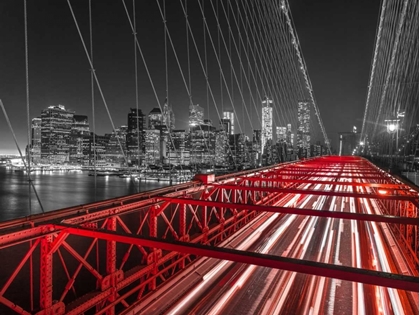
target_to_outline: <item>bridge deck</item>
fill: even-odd
[[[35,314],[80,314],[94,309],[98,314],[131,313],[139,312],[147,300],[162,293],[166,284],[193,268],[204,265],[200,257],[214,257],[209,271],[221,260],[225,260],[268,267],[283,272],[291,271],[299,273],[361,283],[366,291],[378,286],[395,288],[385,295],[395,297],[403,306],[418,311],[418,259],[418,192],[363,159],[354,157],[323,157],[221,176],[214,179],[210,176],[205,182],[195,181],[165,188],[55,211],[41,215],[4,222],[0,226],[0,256],[6,258],[0,271],[0,313]],[[276,254],[271,251],[255,251],[247,239],[258,232],[258,239],[280,233],[275,242]],[[363,290],[355,285],[351,292],[360,304]],[[294,246],[299,243],[309,244],[304,248]],[[318,226],[323,226],[323,232],[318,236]],[[299,241],[298,236],[301,232],[306,236]],[[293,238],[289,230],[296,227]],[[330,240],[326,247],[322,238]],[[206,277],[202,275],[190,285]],[[278,284],[285,274],[278,275]],[[340,238],[348,232],[349,239]],[[314,248],[312,255],[307,248]]]

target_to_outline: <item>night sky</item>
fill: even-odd
[[[291,11],[324,125],[333,146],[337,148],[338,131],[351,131],[353,125],[361,128],[364,111],[378,16],[380,12],[380,0],[333,1],[289,0]],[[30,117],[37,117],[46,106],[61,104],[81,115],[92,117],[91,98],[90,67],[66,1],[60,0],[27,0],[28,14]],[[126,124],[129,108],[135,106],[133,35],[121,1],[105,1],[93,0],[93,44],[95,68],[114,123],[116,127]],[[3,102],[22,150],[27,142],[27,131],[23,0],[1,0],[0,8],[0,98]],[[162,106],[166,95],[163,38],[164,34],[162,20],[155,0],[136,1],[138,35],[156,90],[158,100]],[[187,129],[189,99],[173,55],[169,54],[169,100],[175,112],[176,128]],[[185,65],[185,23],[179,1],[167,0],[168,25],[181,61]],[[194,102],[205,108],[205,117],[210,116],[214,123],[217,119],[214,109],[206,110],[206,94],[205,85],[197,83],[203,78],[197,59],[191,54],[191,78]],[[146,114],[158,104],[139,56],[139,106]],[[101,135],[113,131],[100,96],[97,90],[95,96],[96,133]],[[17,152],[12,136],[4,116],[0,112],[0,154]],[[87,0],[72,0],[72,5],[87,44],[89,40]],[[191,6],[190,16],[201,14]],[[131,1],[127,1],[128,8],[131,13]],[[209,67],[214,67],[210,56]]]

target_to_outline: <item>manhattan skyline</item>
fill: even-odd
[[[361,1],[352,4],[331,2],[314,4],[309,1],[290,1],[290,8],[317,102],[326,131],[334,148],[340,131],[351,130],[353,124],[360,128],[362,121],[380,1],[365,3]],[[29,86],[29,98],[31,118],[37,117],[43,107],[61,104],[81,115],[92,116],[91,101],[90,68],[66,2],[41,1],[36,4],[28,2]],[[128,108],[135,107],[135,95],[133,37],[121,2],[109,1],[98,3],[92,0],[93,20],[93,42],[94,64],[110,113],[116,127],[126,124]],[[0,54],[0,71],[7,74],[0,77],[0,95],[17,136],[22,150],[26,142],[26,110],[23,2],[3,1],[0,5],[1,12],[9,12],[1,21],[0,41],[6,47]],[[139,55],[139,107],[146,114],[154,107],[163,106],[166,97],[163,37],[163,25],[156,2],[138,2],[136,6],[137,20],[145,24],[138,24],[138,35],[156,90],[156,95],[151,88]],[[169,50],[168,54],[169,90],[169,103],[174,109],[177,129],[188,129],[188,108],[190,101],[174,57]],[[190,46],[191,79],[186,78],[186,85],[192,84],[192,102],[204,107],[204,118],[210,118],[217,127],[219,118],[212,103],[208,106],[205,86],[199,62]],[[178,51],[186,46],[185,20],[176,20],[172,11],[182,15],[180,4],[167,1],[168,27]],[[234,101],[237,111],[235,124],[242,125],[243,130],[249,137],[254,129],[260,129],[261,108],[251,109],[248,118],[243,111],[239,92],[235,90]],[[96,134],[103,134],[112,130],[102,99],[96,89],[95,98]],[[13,153],[17,152],[3,115],[0,116],[0,153]],[[85,39],[88,40],[87,1],[73,1],[72,5]],[[218,111],[229,108],[231,102],[226,94],[220,99],[220,91],[213,87]],[[289,117],[274,117],[273,126],[286,126]],[[190,15],[202,13],[192,3]],[[215,60],[211,60],[209,55],[209,68],[215,67]],[[179,59],[185,62],[187,56],[180,54]],[[240,133],[239,127],[235,125],[235,132]]]

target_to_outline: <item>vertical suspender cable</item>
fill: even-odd
[[[26,0],[24,2],[24,8],[25,30],[25,53],[26,75],[26,88],[27,108],[28,130],[28,153],[30,150],[29,143],[30,135],[30,123],[29,100],[29,83],[28,50],[27,27],[27,11]],[[30,174],[30,166],[29,162],[30,158],[30,152],[28,158],[29,160],[24,159],[19,147],[18,143],[10,122],[2,102],[0,99],[0,104],[3,110],[5,116],[9,125],[9,127],[14,137],[16,146],[17,146],[19,153],[27,171],[28,177],[28,181],[32,187],[42,211],[44,213],[44,209],[35,187],[32,181]],[[26,164],[25,160],[29,163]]]
[[[205,73],[206,77],[207,75],[206,82],[206,100],[207,110],[209,114],[209,91],[208,72],[208,65],[207,46],[207,39],[206,34],[205,21],[203,17],[203,35],[204,49],[204,53]],[[204,11],[205,0],[202,0],[202,3],[203,9]],[[187,27],[188,29],[188,24]]]
[[[93,68],[93,63],[90,56],[84,40],[82,34],[72,7],[70,1],[71,0],[67,0],[68,6],[73,19],[83,47],[85,53],[87,58],[90,65],[93,70],[92,72],[99,92],[101,96],[106,111],[112,127],[112,129],[115,133],[116,128],[109,110],[108,106],[106,102],[105,97],[100,84],[97,76]],[[123,154],[126,164],[128,164],[128,161],[123,149],[122,146],[120,139],[117,136],[117,141],[120,147],[121,152],[123,152]],[[131,24],[131,20],[130,18],[130,22]]]
[[[217,39],[218,53],[218,57],[220,65],[220,86],[221,100],[220,100],[222,112],[222,119],[224,116],[224,104],[223,89],[222,70],[221,47],[220,42],[220,33],[221,32],[217,31]],[[218,2],[216,2],[216,8],[217,16],[219,11],[218,5]],[[219,23],[218,20],[217,23]],[[218,28],[219,30],[219,25]]]
[[[164,41],[165,75],[165,80],[166,100],[164,106],[166,105],[168,109],[165,112],[165,107],[163,108],[162,117],[163,121],[166,126],[169,137],[171,143],[166,147],[170,149],[169,150],[168,158],[169,166],[169,184],[172,185],[172,171],[171,154],[172,144],[173,144],[171,132],[172,132],[171,119],[171,112],[169,109],[169,80],[168,69],[167,46],[166,22],[167,19],[166,14],[166,0],[163,0],[163,18],[165,22],[164,27]],[[174,151],[176,146],[173,146]]]
[[[27,131],[28,135],[27,139],[28,145],[27,149],[28,157],[28,167],[27,171],[28,177],[28,192],[29,212],[30,216],[32,213],[31,200],[31,196],[30,169],[31,153],[32,149],[31,132],[30,116],[29,97],[29,82],[28,59],[28,51],[27,16],[27,5],[26,0],[24,0],[24,20],[25,26],[24,24],[25,34],[25,60],[26,82],[26,98],[27,120]],[[30,263],[29,261],[30,269],[30,307],[32,311],[34,309],[33,292],[33,262],[32,255],[30,255]],[[32,247],[32,241],[30,241],[30,247]]]
[[[185,12],[186,22],[186,40],[187,56],[188,74],[188,80],[189,84],[188,85],[190,93],[190,96],[192,96],[191,85],[191,72],[190,59],[189,40],[188,26],[187,22],[188,16],[188,0],[185,0],[185,8],[186,14]]]
[[[29,82],[28,59],[28,41],[27,18],[27,5],[26,0],[24,0],[24,20],[25,26],[24,24],[25,40],[25,66],[26,88],[26,99],[27,121],[27,144],[28,142],[27,149],[27,168],[28,180],[30,180],[31,164],[31,152],[32,148],[31,137],[31,123],[30,118],[29,95]],[[31,206],[31,191],[30,184],[29,182],[28,189],[29,215],[32,213]]]
[[[137,55],[136,38],[137,34],[136,23],[136,19],[135,0],[133,0],[132,4],[133,6],[133,24],[134,46],[134,56],[135,78],[135,89],[136,111],[136,118],[137,140],[137,175],[139,180],[138,181],[138,191],[140,188],[140,174],[139,170],[140,164],[140,159],[141,151],[140,142],[141,138],[140,137],[139,114],[139,108],[138,85],[138,72]]]
[[[94,178],[94,186],[95,196],[94,200],[97,200],[96,196],[97,192],[97,178],[96,159],[97,161],[96,152],[96,137],[95,114],[95,91],[94,72],[95,70],[93,66],[93,41],[92,18],[92,9],[91,0],[89,0],[89,23],[90,45],[90,56],[91,64],[90,62],[91,68],[91,97],[92,119],[92,129],[93,151],[93,156]]]
[[[233,69],[234,65],[232,63],[230,66],[230,84],[232,103],[231,105],[233,109],[234,107],[234,102],[235,104],[234,97],[233,73]],[[230,57],[232,57],[232,42],[231,44],[232,38],[232,32],[228,30],[228,52]],[[228,23],[228,27],[230,28],[230,9],[229,11],[228,9],[226,18]],[[219,14],[217,14],[217,18],[220,19]],[[232,131],[232,127],[234,131],[234,127],[232,124],[231,129]],[[238,120],[238,117],[235,118]]]
[[[95,115],[95,102],[94,83],[95,85],[94,79],[93,56],[93,40],[92,17],[92,7],[91,0],[89,0],[88,4],[89,8],[89,33],[90,47],[91,69],[90,67],[91,75],[91,98],[92,120],[92,129],[93,151],[93,155],[94,177],[94,200],[97,201],[97,181],[96,158],[96,138]],[[96,255],[98,258],[99,252],[99,245],[96,241]],[[99,268],[99,258],[96,259],[97,268]],[[90,161],[90,156],[89,159]]]

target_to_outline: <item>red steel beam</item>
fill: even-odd
[[[293,167],[288,168],[282,168],[279,170],[288,172],[290,171],[314,173],[319,174],[321,174],[338,173],[334,176],[338,176],[343,173],[352,173],[356,174],[360,176],[360,172],[364,175],[368,174],[372,174],[383,175],[383,174],[376,170],[369,169],[369,171],[364,171],[366,170],[360,171],[359,169],[345,170],[340,169],[336,168],[327,170],[326,171],[324,167],[320,167],[319,169],[300,167]]]
[[[416,292],[419,292],[418,277],[408,276],[364,269],[317,262],[257,253],[224,248],[201,245],[176,241],[160,240],[148,237],[122,234],[113,231],[95,230],[67,225],[51,225],[51,229],[64,230],[70,234],[129,244],[132,244],[165,250],[232,261],[301,273],[339,279],[347,281],[356,282]]]
[[[361,179],[380,179],[384,180],[385,179],[389,179],[388,177],[384,176],[373,176],[364,176],[344,175],[339,174],[335,175],[319,174],[316,172],[308,172],[304,171],[298,172],[288,172],[286,168],[281,170],[285,172],[279,172],[273,173],[273,175],[282,176],[296,176],[317,177],[336,178],[340,178]]]
[[[270,182],[278,182],[282,183],[286,182],[295,183],[321,184],[337,186],[339,185],[344,186],[355,186],[368,187],[386,189],[405,190],[410,190],[411,188],[404,184],[390,184],[370,183],[348,182],[326,181],[319,180],[301,179],[276,178],[272,179],[263,178],[255,177],[244,177],[242,178],[253,182],[257,181]]]
[[[185,198],[175,198],[161,197],[160,199],[178,204],[184,204],[225,208],[232,208],[244,210],[253,210],[262,212],[285,213],[290,214],[305,215],[321,217],[326,217],[364,221],[369,221],[391,223],[409,225],[419,225],[419,217],[405,217],[386,215],[367,214],[361,213],[347,212],[323,210],[317,210],[302,208],[283,207],[254,205],[250,204],[229,203],[225,203],[213,201],[208,201]]]
[[[307,195],[316,195],[348,197],[360,198],[375,199],[396,200],[403,201],[401,200],[410,201],[418,208],[418,200],[417,196],[400,195],[378,194],[374,194],[352,193],[331,191],[311,190],[306,189],[286,188],[276,188],[260,187],[240,186],[221,184],[217,186],[225,189],[238,190],[261,191],[269,192],[284,193]]]

